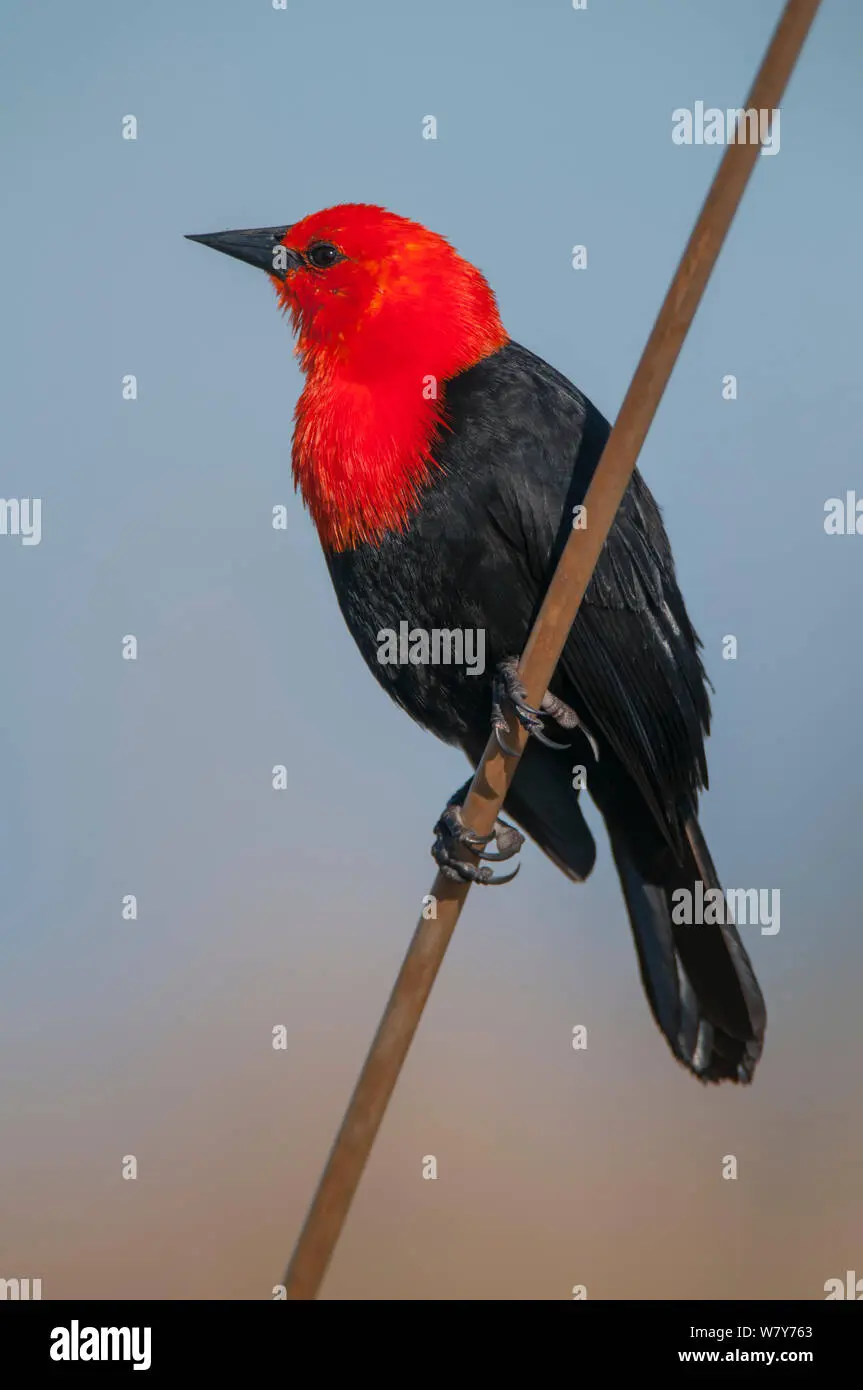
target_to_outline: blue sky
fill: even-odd
[[[431,826],[467,766],[391,706],[365,670],[341,622],[312,526],[290,484],[291,415],[302,381],[267,279],[185,240],[183,234],[286,222],[339,201],[379,202],[445,233],[494,285],[508,332],[570,376],[613,419],[722,151],[672,142],[675,108],[741,104],[780,11],[779,3],[610,0],[578,13],[561,0],[299,5],[122,3],[20,8],[5,18],[0,73],[4,122],[2,496],[42,498],[41,544],[0,536],[4,607],[0,825],[4,886],[0,1019],[10,1137],[0,1164],[0,1189],[14,1208],[9,1257],[62,1290],[193,1297],[199,1261],[173,1248],[178,1211],[191,1212],[186,1252],[212,1231],[213,1262],[203,1296],[254,1296],[278,1274],[432,876]],[[356,1232],[383,1243],[374,1296],[446,1297],[453,1282],[450,1241],[473,1212],[464,1297],[504,1278],[487,1252],[493,1235],[513,1242],[503,1297],[567,1297],[552,1249],[575,1145],[584,1183],[564,1222],[607,1296],[702,1297],[727,1279],[751,1296],[811,1296],[855,1259],[842,1234],[859,1215],[859,1032],[860,641],[863,537],[825,535],[824,502],[856,487],[861,498],[859,75],[863,12],[850,0],[824,4],[782,105],[781,150],[759,162],[639,463],[663,510],[686,598],[716,691],[703,826],[726,883],[782,889],[782,931],[748,942],[768,1000],[768,1043],[753,1092],[704,1092],[675,1066],[649,1016],[603,831],[595,876],[577,890],[528,846],[518,883],[494,895],[472,893],[358,1205]],[[706,1241],[637,1276],[656,1234],[637,1203],[645,1165],[655,1172],[657,1210],[696,1184],[689,1217]],[[407,1175],[431,1143],[457,1154],[461,1178],[420,1211]],[[748,1167],[732,1214],[693,1177],[738,1148]],[[202,1195],[200,1168],[216,1147],[226,1162],[221,1224]],[[365,1257],[349,1238],[329,1287],[354,1297]],[[411,1257],[386,1221],[401,1201],[419,1233]],[[591,1022],[595,1044],[574,1064],[566,1042],[575,1023]],[[113,1180],[127,1152],[142,1155],[138,1194]],[[283,1021],[294,1043],[275,1076],[269,1029]],[[500,1192],[489,1178],[487,1142],[512,1163]],[[516,1221],[550,1187],[559,1193],[554,1214]],[[790,1212],[802,1213],[799,1249],[783,1247]],[[125,893],[139,895],[138,921],[120,919]],[[289,766],[288,791],[271,790],[271,767]],[[289,1172],[267,1168],[261,1151],[286,1153]],[[121,660],[122,637],[138,637],[138,662]],[[277,503],[289,507],[286,533],[269,525]],[[572,245],[588,246],[587,269],[572,270]],[[726,634],[738,637],[738,660],[721,659]],[[737,375],[738,399],[722,400],[725,374]],[[122,400],[125,374],[137,376],[137,400]],[[125,115],[136,115],[138,139],[121,138]],[[622,1202],[632,1218],[607,1238]],[[112,1229],[95,1258],[91,1231]],[[719,1239],[714,1273],[702,1256]],[[421,138],[430,113],[439,138]]]

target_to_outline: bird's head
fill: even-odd
[[[293,470],[325,543],[341,547],[403,525],[434,465],[430,453],[444,410],[445,383],[507,343],[494,295],[481,272],[462,257],[445,238],[383,208],[366,204],[345,204],[311,214],[294,224],[190,237],[264,271],[273,282],[281,307],[290,314],[307,385],[297,406]]]
[[[460,256],[445,238],[385,209],[367,204],[345,204],[311,214],[291,225],[190,237],[263,270],[271,277],[281,305],[291,316],[304,368],[313,371],[317,363],[337,364],[381,377],[414,355],[444,379],[470,366],[506,341],[493,293],[480,271]]]

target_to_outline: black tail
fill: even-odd
[[[733,921],[720,926],[673,923],[674,891],[685,889],[695,897],[699,880],[705,892],[722,887],[697,821],[693,817],[687,824],[687,844],[678,860],[636,790],[607,757],[603,773],[599,764],[589,785],[606,824],[633,931],[643,984],[654,1016],[676,1057],[703,1082],[750,1082],[762,1051],[767,1011],[749,959]],[[531,741],[506,798],[505,809],[560,869],[577,882],[587,877],[593,868],[596,847],[566,773],[568,761]]]
[[[680,864],[666,847],[647,856],[613,825],[609,826],[612,848],[628,909],[644,985],[655,1018],[677,1058],[704,1082],[751,1082],[762,1049],[766,1023],[765,1004],[745,948],[726,910],[724,925],[679,924],[672,921],[674,891],[684,889],[695,896],[699,879],[705,891],[722,888],[697,821],[692,818],[687,825],[688,845],[684,861]]]

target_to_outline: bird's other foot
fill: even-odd
[[[539,710],[527,703],[526,691],[518,673],[518,664],[516,658],[507,658],[497,668],[493,683],[492,726],[498,746],[507,756],[516,756],[516,752],[505,743],[502,735],[511,732],[503,708],[505,702],[511,706],[518,721],[529,734],[548,747],[561,750],[571,746],[553,741],[545,733],[541,715],[546,714],[563,729],[580,729],[590,745],[595,759],[599,761],[599,750],[595,738],[585,727],[576,712],[562,700],[550,692],[545,693]]]
[[[469,781],[450,801],[434,828],[435,840],[431,853],[442,873],[452,880],[479,884],[483,886],[498,886],[512,881],[518,872],[520,865],[510,874],[495,876],[486,862],[477,866],[461,858],[458,852],[459,847],[467,848],[482,860],[498,862],[509,860],[517,854],[524,842],[524,836],[514,827],[498,818],[491,834],[481,835],[465,826],[460,806],[470,785]],[[488,852],[487,847],[494,839],[498,852]]]

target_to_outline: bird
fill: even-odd
[[[343,203],[286,224],[187,237],[267,273],[292,330],[304,384],[294,410],[291,475],[316,528],[343,619],[373,677],[416,723],[464,753],[475,770],[492,729],[505,753],[516,720],[530,736],[491,836],[478,836],[460,814],[471,779],[453,794],[434,827],[432,854],[444,875],[488,887],[511,881],[487,861],[514,859],[528,836],[570,881],[585,882],[598,854],[580,803],[585,789],[602,817],[622,891],[648,1005],[677,1062],[703,1083],[750,1084],[763,1049],[767,1009],[749,957],[729,912],[713,922],[687,922],[678,904],[722,887],[698,820],[699,798],[709,785],[705,748],[713,715],[701,641],[687,615],[662,514],[638,468],[633,472],[548,689],[540,704],[529,705],[517,663],[611,430],[603,414],[564,375],[508,334],[489,280],[448,238],[407,217],[371,203]],[[384,635],[406,631],[410,634],[482,634],[483,663],[446,659],[454,651],[384,660]]]

